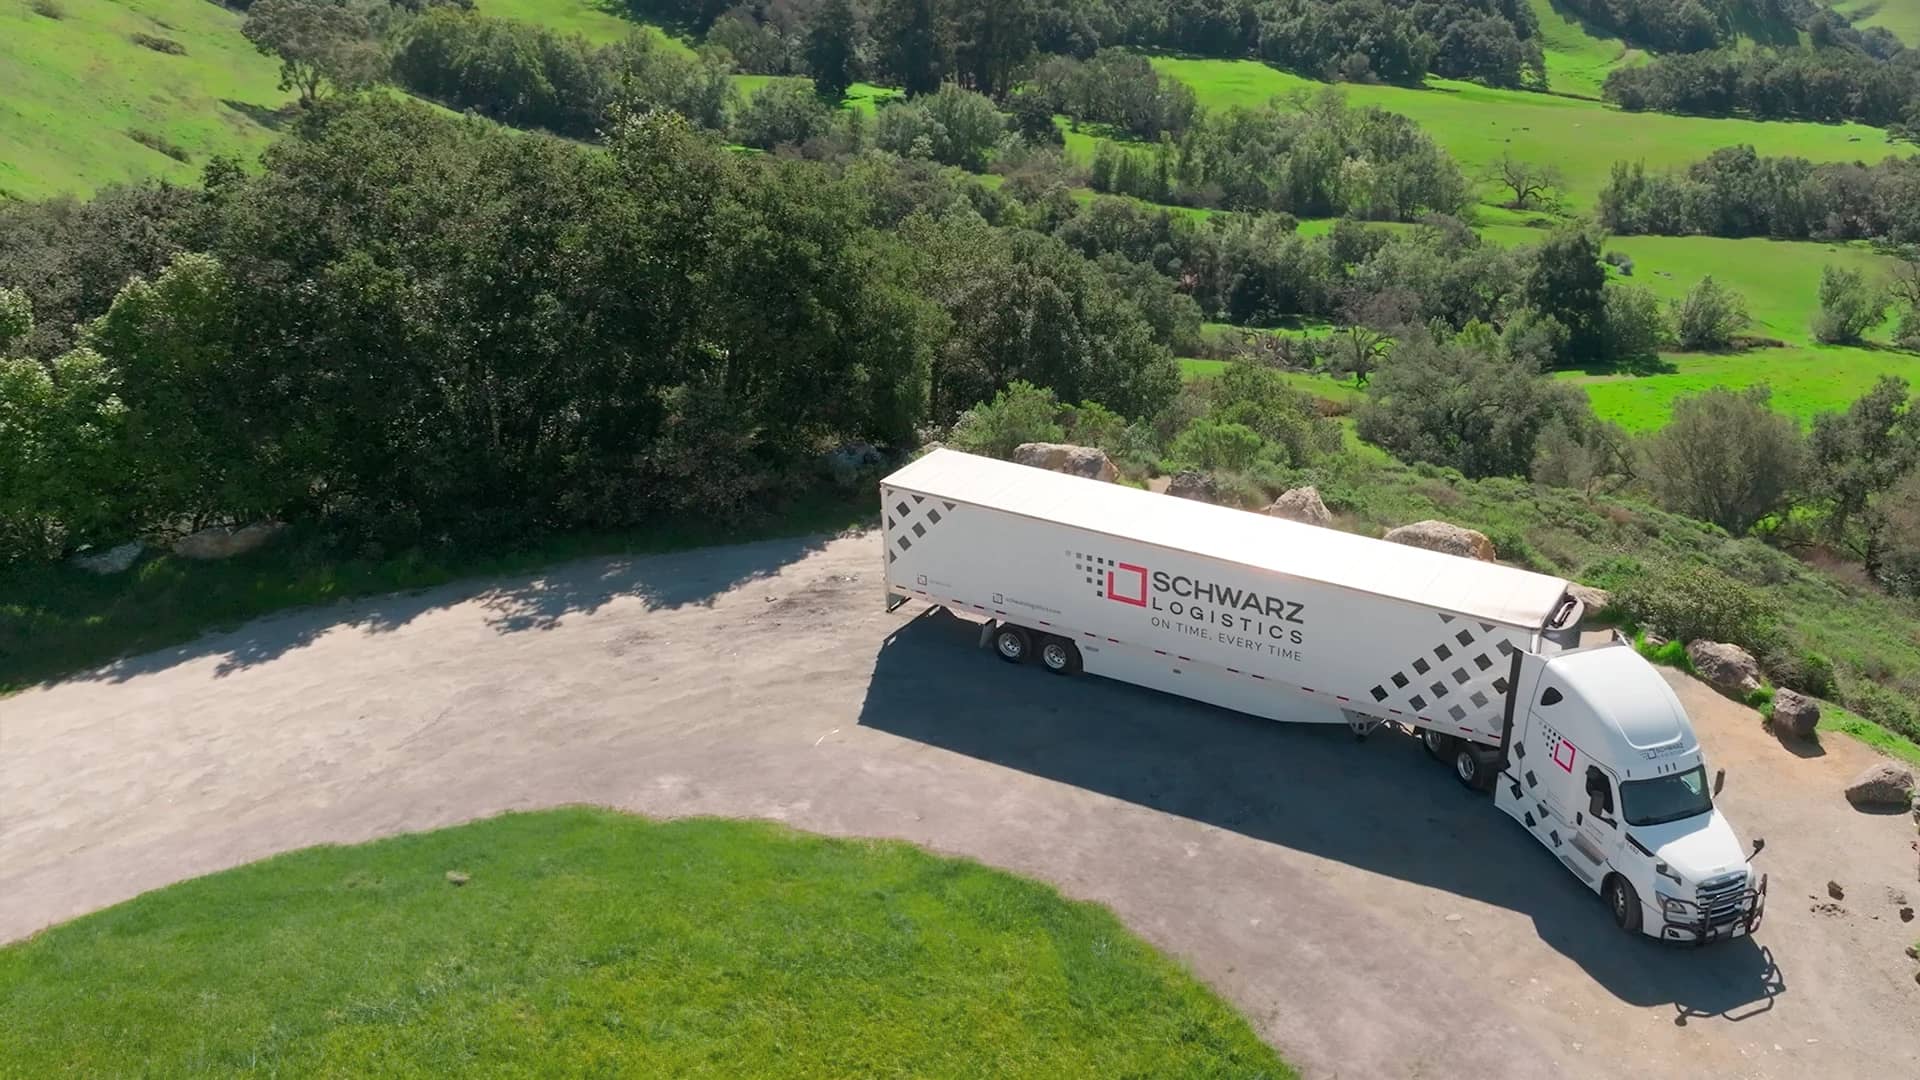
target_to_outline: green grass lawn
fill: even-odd
[[[537,24],[563,33],[578,34],[598,43],[608,43],[624,39],[638,29],[652,30],[675,49],[690,54],[693,49],[679,39],[633,19],[624,5],[614,0],[475,0],[475,8],[480,14]]]
[[[520,814],[358,846],[311,848],[156,891],[0,950],[0,1075],[23,1077],[230,1074],[297,1076],[977,1076],[1290,1077],[1294,1075],[1226,1004],[1095,905],[1065,901],[1049,886],[898,843],[824,839],[766,823],[697,819],[661,823],[608,811],[580,808]],[[449,870],[470,875],[463,887],[446,880]]]
[[[804,493],[777,514],[739,525],[708,521],[668,522],[642,533],[561,536],[503,552],[407,552],[373,558],[335,551],[292,533],[256,552],[224,561],[201,562],[160,554],[150,555],[124,574],[101,577],[61,563],[0,567],[0,695],[111,661],[120,656],[186,642],[207,631],[231,627],[275,611],[351,598],[431,587],[462,579],[518,575],[575,558],[615,554],[643,554],[779,537],[838,532],[866,524],[874,515],[872,490]]]
[[[42,0],[59,18],[40,14],[29,0],[0,0],[0,197],[39,198],[65,193],[86,194],[106,184],[155,176],[191,183],[209,156],[230,154],[252,159],[273,137],[274,112],[290,98],[277,88],[277,63],[258,53],[239,33],[241,15],[205,0]],[[186,52],[175,55],[135,43],[135,33],[178,43]],[[135,139],[137,131],[186,155],[184,163]]]
[[[1807,424],[1816,412],[1844,410],[1883,374],[1903,375],[1912,385],[1920,386],[1920,357],[1898,352],[1816,346],[1761,350],[1732,354],[1676,354],[1666,357],[1677,371],[1645,376],[1562,373],[1559,377],[1584,385],[1597,415],[1633,431],[1649,431],[1664,425],[1677,398],[1719,385],[1738,389],[1763,383],[1771,387],[1773,408]]]
[[[1529,0],[1538,22],[1551,92],[1599,99],[1605,78],[1613,69],[1644,61],[1644,54],[1616,38],[1595,37],[1574,15],[1559,12],[1549,0]]]
[[[1595,101],[1518,91],[1492,89],[1466,82],[1431,80],[1427,89],[1360,85],[1342,87],[1353,104],[1380,106],[1412,118],[1474,175],[1509,150],[1522,159],[1557,163],[1568,177],[1568,204],[1574,210],[1589,210],[1616,160],[1643,160],[1656,169],[1686,165],[1725,145],[1752,144],[1763,154],[1794,154],[1818,161],[1874,160],[1909,149],[1889,142],[1883,131],[1861,125],[1766,122],[1624,112]],[[1326,85],[1249,60],[1232,61],[1155,56],[1155,67],[1189,84],[1205,107],[1251,106],[1298,90],[1317,91]]]
[[[1850,16],[1857,28],[1884,27],[1910,46],[1920,45],[1920,0],[1841,0],[1833,5],[1838,10]]]

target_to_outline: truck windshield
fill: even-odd
[[[1629,781],[1621,783],[1622,813],[1629,824],[1639,826],[1657,825],[1703,814],[1713,809],[1704,766],[1697,766],[1688,772],[1645,780]]]

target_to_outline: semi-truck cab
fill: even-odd
[[[1697,736],[1674,690],[1634,649],[1617,642],[1550,654],[1516,652],[1505,718],[1507,733],[1493,780],[1495,805],[1526,827],[1578,878],[1602,895],[1617,925],[1663,939],[1698,944],[1752,933],[1763,916],[1767,886],[1764,874],[1755,882],[1745,853],[1724,815],[1713,804],[1725,774],[1709,775]]]

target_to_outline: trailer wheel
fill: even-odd
[[[1418,734],[1421,742],[1427,753],[1436,760],[1447,760],[1454,738],[1432,728],[1421,728]]]
[[[1615,874],[1608,878],[1603,889],[1604,895],[1616,925],[1624,931],[1637,934],[1642,929],[1643,912],[1641,902],[1634,887],[1622,876]]]
[[[1076,645],[1072,642],[1061,638],[1049,636],[1043,639],[1039,647],[1039,656],[1042,664],[1048,671],[1056,674],[1069,675],[1078,673],[1081,669],[1081,659]]]
[[[1453,770],[1457,779],[1467,788],[1477,791],[1491,790],[1494,770],[1480,758],[1473,743],[1464,740],[1455,740],[1452,756]]]
[[[994,644],[996,652],[1003,660],[1017,664],[1025,662],[1031,651],[1031,638],[1025,630],[1017,626],[1002,625],[994,636]]]

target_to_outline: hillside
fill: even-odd
[[[1550,0],[1529,0],[1538,22],[1551,93],[1598,99],[1607,74],[1618,67],[1640,62],[1645,55],[1616,38],[1596,36],[1576,18],[1555,8]]]
[[[224,153],[252,157],[273,138],[277,110],[290,96],[277,89],[277,64],[259,53],[239,34],[240,15],[205,0],[0,0],[0,197],[38,198],[65,193],[85,193],[109,183],[153,176],[192,181],[207,157]],[[179,47],[177,54],[138,43],[138,35],[163,48]]]
[[[1815,124],[1625,112],[1599,102],[1489,87],[1447,80],[1430,80],[1426,90],[1384,85],[1351,85],[1342,87],[1354,105],[1375,105],[1410,117],[1458,160],[1471,176],[1508,152],[1527,160],[1556,163],[1568,176],[1568,209],[1589,210],[1616,160],[1644,160],[1651,169],[1686,165],[1718,147],[1749,143],[1764,155],[1800,155],[1816,162],[1870,160],[1911,151],[1890,141],[1883,131],[1857,124]],[[1257,62],[1155,57],[1153,66],[1191,86],[1205,108],[1253,106],[1290,93],[1318,90],[1323,84]]]
[[[1834,7],[1851,17],[1857,28],[1884,27],[1909,45],[1920,44],[1920,0],[1842,0]]]

